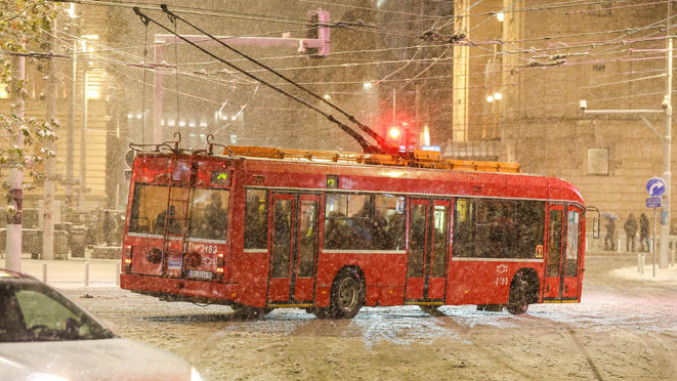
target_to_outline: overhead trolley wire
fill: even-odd
[[[385,151],[380,147],[376,147],[372,144],[366,141],[366,139],[351,128],[338,120],[330,114],[325,112],[303,100],[277,87],[272,84],[253,75],[241,68],[219,57],[184,37],[174,32],[160,23],[142,13],[138,7],[134,7],[134,12],[143,20],[147,20],[151,22],[206,54],[251,78],[284,95],[322,115],[332,122],[338,125],[341,129],[358,142],[362,148],[367,153],[382,153]]]
[[[166,4],[162,4],[161,8],[171,19],[180,20],[218,43],[222,46],[263,68],[296,87],[310,96],[322,102],[342,114],[361,129],[365,133],[375,140],[383,151],[388,151],[388,144],[383,138],[369,127],[363,124],[352,115],[348,113],[336,105],[304,87],[272,68],[252,57],[231,46],[205,31],[189,21],[177,15],[169,10]]]

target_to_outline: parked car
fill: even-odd
[[[199,373],[186,361],[178,356],[141,343],[118,337],[93,316],[61,293],[31,276],[0,268],[0,379],[5,380],[48,381],[159,380],[201,381]]]

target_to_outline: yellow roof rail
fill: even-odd
[[[513,173],[520,173],[520,165],[515,163],[482,161],[451,160],[442,158],[440,152],[431,151],[415,150],[410,158],[386,154],[379,154],[357,153],[341,151],[317,151],[249,146],[229,146],[224,150],[224,154],[249,157],[279,159],[315,162],[337,162],[374,165],[399,166],[418,168],[423,168],[470,171]]]

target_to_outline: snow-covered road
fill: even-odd
[[[99,316],[115,324],[120,335],[153,344],[183,356],[196,365],[207,380],[335,380],[517,380],[673,380],[677,370],[677,269],[663,270],[655,280],[649,271],[643,275],[636,273],[634,257],[589,256],[586,260],[586,276],[582,304],[532,305],[525,316],[513,316],[506,312],[494,313],[475,310],[474,306],[443,307],[444,317],[431,317],[414,307],[364,308],[354,320],[340,321],[320,320],[298,309],[275,310],[260,321],[242,321],[234,317],[230,308],[223,306],[199,306],[187,303],[166,303],[151,297],[130,293],[103,281],[96,287],[83,288],[64,282],[63,290]]]

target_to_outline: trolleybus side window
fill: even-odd
[[[370,213],[370,196],[366,195],[338,194],[327,194],[325,204],[326,206],[324,232],[324,249],[355,249],[362,250],[371,248],[372,234],[372,228],[368,225],[368,220]]]
[[[427,205],[421,204],[416,204],[411,207],[410,222],[410,226],[412,226],[409,236],[410,240],[410,247],[409,260],[407,273],[407,277],[422,277],[424,272],[424,267],[426,240],[425,234],[426,230],[426,213]]]
[[[514,256],[520,258],[542,258],[543,254],[544,237],[545,229],[545,202],[539,201],[517,201],[515,217],[516,225],[516,244]]]
[[[458,198],[455,203],[454,222],[453,255],[456,257],[473,257],[475,249],[475,240],[474,235],[475,231],[474,227],[475,223],[475,202],[472,200]]]
[[[565,276],[573,277],[577,277],[578,262],[579,242],[580,214],[575,211],[569,211],[568,214],[567,237],[565,264]]]
[[[343,194],[327,193],[325,202],[324,249],[375,250],[404,250],[404,231],[405,227],[404,214],[404,197],[389,195],[374,195]]]
[[[285,278],[289,276],[289,265],[291,242],[292,216],[293,208],[292,200],[275,200],[274,227],[274,243],[273,252],[272,277],[277,278]]]
[[[387,250],[405,250],[405,197],[401,196],[387,195],[374,195],[375,213],[373,219],[375,228],[374,235],[374,249]]]
[[[316,252],[317,242],[317,211],[316,207],[318,202],[314,201],[301,201],[301,211],[300,230],[299,234],[300,238],[299,251],[299,263],[298,276],[303,277],[309,277],[313,276],[314,257]]]
[[[267,249],[268,218],[267,201],[267,192],[264,190],[248,190],[245,209],[244,244],[244,249]]]
[[[494,257],[501,258],[510,256],[514,239],[514,224],[513,220],[514,208],[514,203],[509,201],[489,200],[477,200],[477,216],[475,250],[475,256],[489,258]]]
[[[444,205],[436,205],[434,208],[434,229],[433,246],[432,277],[443,277],[445,272],[448,249],[447,239],[448,235],[448,207]]]
[[[502,258],[535,258],[542,255],[543,241],[543,233],[545,229],[545,203],[540,201],[522,201],[471,199],[458,198],[455,204],[454,243],[454,257]]]
[[[229,198],[230,194],[228,190],[214,189],[194,189],[192,196],[191,205],[190,224],[189,237],[196,238],[226,241],[228,220]]]
[[[168,187],[138,183],[136,183],[134,188],[129,225],[129,233],[142,233],[163,234],[162,229],[157,230],[155,222],[157,218],[167,207],[168,193]]]

